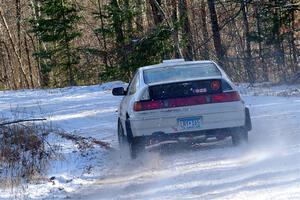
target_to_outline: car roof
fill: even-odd
[[[227,76],[221,67],[218,66],[215,62],[210,60],[192,61],[186,61],[183,59],[173,59],[171,60],[164,60],[162,63],[148,66],[142,67],[138,69],[138,70],[143,81],[143,71],[151,69],[155,69],[167,67],[178,66],[187,65],[204,64],[211,63],[209,64],[214,64],[219,70],[221,74],[218,76],[193,78],[194,79],[188,79],[188,81],[198,80],[209,79],[213,79],[222,78],[222,77],[227,79]],[[182,80],[178,79],[180,80],[174,81],[175,80],[170,81],[166,81],[151,83],[146,84],[148,85],[155,85],[164,83],[175,82],[182,82]],[[186,78],[185,81],[187,80]]]
[[[201,64],[210,63],[215,64],[215,62],[209,60],[197,61],[186,61],[183,59],[173,59],[171,60],[165,60],[161,63],[153,65],[143,67],[139,68],[140,71],[144,71],[144,70],[160,68],[176,66],[184,65],[188,65]]]

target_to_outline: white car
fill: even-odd
[[[114,88],[112,93],[117,96],[124,95],[119,108],[118,127],[118,136],[120,147],[129,144],[131,155],[133,158],[147,147],[170,143],[191,142],[209,142],[224,139],[228,137],[232,137],[232,142],[236,145],[248,141],[248,131],[252,128],[249,110],[245,105],[234,85],[222,69],[214,61],[185,61],[181,59],[164,61],[160,64],[139,68],[129,85],[127,89],[121,88]]]

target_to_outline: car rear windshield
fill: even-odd
[[[210,77],[219,76],[222,74],[221,73],[217,67],[212,63],[201,63],[197,64],[187,65],[182,65],[166,67],[156,68],[144,70],[144,80],[146,84],[148,84],[162,82],[179,81],[184,80],[201,78],[206,77]]]

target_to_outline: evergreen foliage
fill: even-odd
[[[145,33],[143,31],[140,26],[133,26],[134,18],[142,14],[141,12],[136,10],[136,5],[132,2],[128,0],[123,0],[119,1],[115,0],[111,0],[106,9],[108,16],[102,16],[108,22],[104,28],[98,28],[94,30],[98,34],[103,34],[113,42],[113,48],[109,51],[115,59],[114,66],[104,70],[100,75],[102,80],[122,79],[123,81],[129,81],[133,74],[138,68],[142,66],[154,64],[159,62],[170,55],[173,50],[173,46],[171,38],[172,32],[169,27],[163,24],[152,29]],[[94,16],[99,19],[101,17],[98,13]]]
[[[205,0],[196,1],[182,0],[101,0],[76,1],[71,0],[18,0],[14,1],[3,1],[0,7],[0,26],[3,30],[0,35],[0,89],[12,89],[46,87],[61,87],[73,85],[82,85],[97,84],[105,81],[118,80],[129,81],[138,67],[159,63],[164,59],[183,58],[187,60],[211,59],[219,63],[236,82],[248,82],[252,84],[258,81],[287,82],[292,82],[294,76],[300,72],[300,7],[299,0],[233,0],[227,1]]]
[[[79,63],[80,59],[77,49],[73,47],[72,42],[74,40],[81,35],[77,28],[77,24],[80,19],[76,6],[68,0],[43,0],[41,6],[41,15],[35,20],[31,20],[33,27],[32,32],[34,32],[40,41],[39,50],[34,55],[41,59],[41,71],[43,78],[43,85],[45,86],[52,85],[57,86],[76,85],[76,69],[75,65]],[[52,83],[49,78],[50,74],[52,74]]]

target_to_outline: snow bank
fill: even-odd
[[[119,81],[99,85],[72,87],[58,89],[36,90],[0,91],[0,117],[4,118],[9,121],[15,118],[27,119],[28,118],[46,118],[53,126],[75,134],[91,137],[111,143],[116,146],[114,137],[112,137],[116,131],[114,122],[117,115],[116,111],[121,97],[112,97],[111,90],[115,87],[126,87],[126,83]],[[54,197],[52,198],[66,197],[68,193],[74,191],[84,183],[94,181],[89,178],[89,174],[95,166],[103,166],[104,160],[109,151],[97,147],[90,149],[86,152],[80,152],[71,141],[67,141],[58,137],[52,137],[49,143],[61,146],[61,159],[56,160],[49,166],[48,175],[44,180],[37,180],[37,184],[33,183],[28,185],[23,188],[15,188],[13,194],[10,189],[0,188],[0,199],[10,199],[15,195],[28,198],[37,198]]]
[[[250,86],[250,84],[243,83],[239,84],[237,84],[237,88],[240,92],[242,95],[253,96],[272,96],[291,97],[300,97],[300,84],[290,85],[274,85],[271,83],[267,83],[254,84],[253,86]]]

